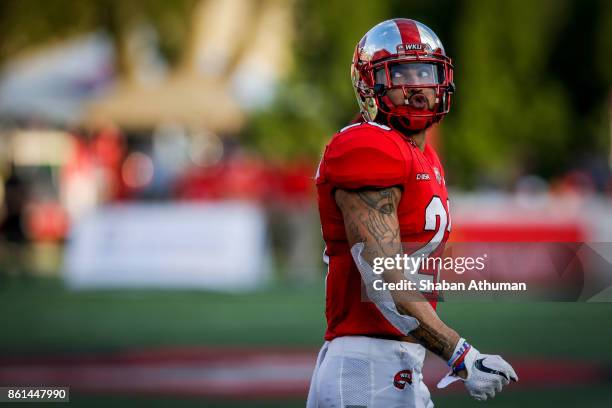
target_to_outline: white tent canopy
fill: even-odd
[[[21,118],[36,118],[52,122],[73,123],[78,122],[83,113],[83,103],[97,97],[112,84],[114,54],[110,40],[103,34],[95,33],[70,41],[33,51],[12,60],[5,68],[0,78],[0,115]]]

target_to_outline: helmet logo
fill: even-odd
[[[404,53],[408,51],[424,51],[429,52],[431,51],[431,47],[427,44],[417,43],[409,43],[405,44],[401,44],[397,46],[397,52],[401,54],[402,53]]]

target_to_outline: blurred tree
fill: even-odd
[[[541,0],[536,2],[516,1],[505,2],[481,0],[467,0],[456,30],[460,42],[455,56],[457,93],[453,113],[447,120],[444,140],[449,179],[464,186],[495,184],[506,185],[521,173],[549,169],[549,161],[563,161],[570,132],[571,109],[568,105],[566,89],[548,71],[554,40],[568,17],[566,1]]]
[[[598,3],[596,18],[598,23],[595,28],[594,36],[596,39],[592,45],[596,54],[596,74],[597,84],[602,85],[596,102],[601,100],[603,103],[596,105],[591,116],[591,120],[592,126],[589,133],[595,135],[595,150],[607,155],[607,166],[608,177],[612,171],[612,2],[607,0],[599,0]],[[606,188],[610,191],[611,185],[601,187]]]
[[[153,25],[157,30],[159,35],[161,51],[172,64],[178,60],[190,26],[184,22],[189,20],[189,16],[197,0],[132,0],[128,1],[114,0],[75,1],[71,0],[24,1],[15,0],[3,0],[0,4],[0,66],[11,57],[29,47],[97,30],[103,30],[111,36],[117,51],[117,64],[119,72],[130,75],[130,57],[127,52],[127,34],[133,25],[144,21]]]

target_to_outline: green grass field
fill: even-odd
[[[233,295],[192,291],[109,291],[73,292],[66,290],[58,279],[0,280],[0,354],[115,350],[129,348],[194,345],[301,346],[316,348],[320,346],[324,329],[324,298],[322,285],[304,288],[271,288],[254,293]],[[539,357],[612,363],[612,304],[548,303],[472,303],[468,304],[440,304],[439,309],[440,316],[482,351],[524,357]],[[510,392],[500,396],[486,406],[504,407],[529,406],[612,406],[612,392],[609,385],[595,385],[586,388],[548,389]],[[73,404],[85,406],[132,405],[165,406],[250,407],[303,407],[303,401],[235,401],[191,399],[158,399],[83,395],[73,397]],[[473,402],[463,394],[447,394],[435,399],[438,406],[474,406]]]

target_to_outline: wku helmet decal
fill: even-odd
[[[397,46],[397,54],[401,54],[408,51],[423,51],[432,52],[431,48],[428,44],[416,43],[411,43],[409,44],[401,44]]]

